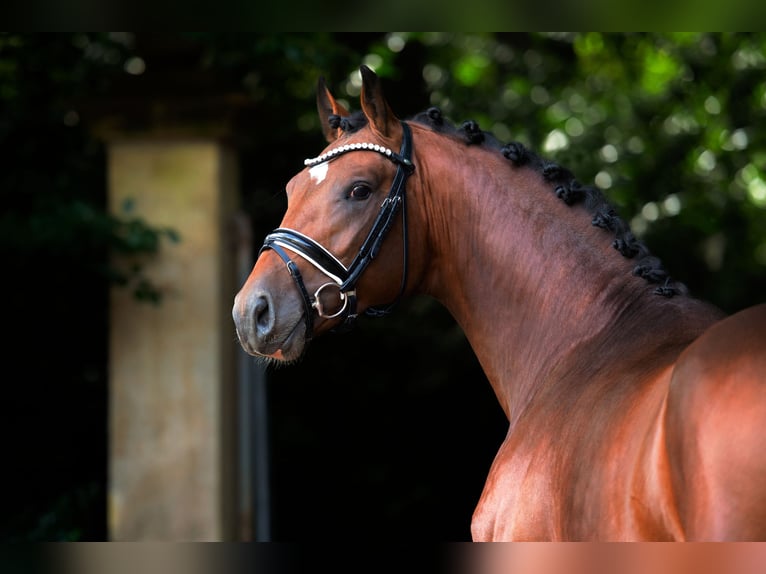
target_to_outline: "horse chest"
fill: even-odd
[[[535,456],[515,451],[505,443],[494,461],[472,520],[472,536],[475,541],[516,540],[540,540],[555,539],[555,524],[551,519],[559,502],[553,482],[554,468],[552,464],[542,464]]]
[[[646,429],[646,441],[636,440],[632,446],[616,451],[611,441],[587,436],[578,441],[567,441],[564,431],[561,435],[546,434],[539,428],[527,428],[508,437],[501,447],[490,470],[480,499],[472,518],[472,536],[475,541],[574,540],[613,540],[667,538],[662,532],[657,531],[657,519],[652,514],[660,505],[647,486],[647,477],[656,463],[657,450],[653,448],[653,433]],[[613,436],[616,430],[613,426],[603,437]]]

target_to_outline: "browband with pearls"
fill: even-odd
[[[395,162],[407,166],[413,165],[408,158],[405,158],[390,149],[378,144],[368,143],[364,143],[355,143],[343,145],[328,151],[314,158],[304,159],[304,165],[310,167],[330,160],[338,156],[351,151],[364,150],[375,151],[385,156]]]

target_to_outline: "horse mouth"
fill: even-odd
[[[289,362],[298,358],[302,353],[305,341],[301,328],[304,322],[302,317],[293,327],[287,337],[276,351],[271,356],[271,358],[281,362]]]
[[[302,356],[306,343],[304,326],[306,318],[302,315],[299,319],[292,327],[284,338],[272,338],[263,348],[255,350],[253,354],[270,360],[276,362],[285,363],[294,362]]]

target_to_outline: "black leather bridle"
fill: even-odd
[[[403,133],[401,148],[398,154],[378,144],[366,143],[347,144],[333,149],[315,158],[305,160],[305,165],[311,167],[323,163],[343,154],[353,151],[372,151],[384,155],[398,167],[388,195],[381,204],[380,210],[367,236],[351,264],[347,267],[328,250],[315,240],[295,230],[287,228],[277,228],[267,235],[258,256],[265,250],[273,250],[285,263],[303,300],[305,310],[306,342],[312,338],[314,313],[323,318],[343,317],[343,321],[334,331],[351,329],[357,316],[356,285],[365,269],[377,255],[399,209],[402,213],[403,263],[402,279],[399,293],[392,303],[384,307],[370,307],[364,313],[371,316],[382,316],[390,313],[404,292],[407,280],[407,258],[408,250],[405,191],[407,178],[415,170],[412,161],[412,141],[411,130],[405,122],[401,122]],[[320,286],[312,297],[307,290],[298,267],[285,250],[299,255],[333,280]],[[327,288],[337,288],[342,305],[339,310],[332,312],[325,310],[319,296]]]

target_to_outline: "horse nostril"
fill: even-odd
[[[259,295],[256,299],[253,311],[258,336],[262,337],[268,334],[271,330],[273,326],[273,315],[271,312],[271,307],[267,295]]]

